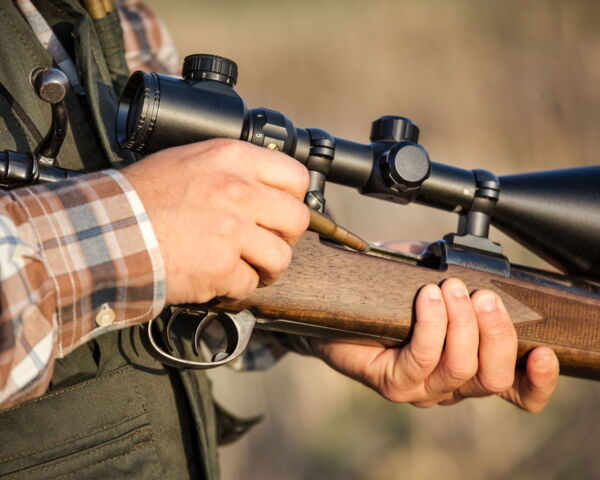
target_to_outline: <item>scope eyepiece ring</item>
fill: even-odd
[[[160,102],[160,86],[157,74],[137,71],[130,78],[123,92],[117,115],[116,130],[117,141],[121,147],[143,153],[145,147],[153,132],[158,114]]]

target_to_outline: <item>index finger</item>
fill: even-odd
[[[416,320],[411,340],[400,352],[400,358],[399,365],[403,366],[394,373],[402,378],[401,384],[415,385],[424,381],[434,370],[438,364],[443,348],[447,330],[447,313],[440,289],[437,285],[430,284],[423,287],[417,297],[415,305]]]

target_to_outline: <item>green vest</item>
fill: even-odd
[[[144,346],[144,327],[138,326],[106,334],[80,347],[65,358],[57,361],[49,391],[43,396],[0,413],[0,479],[106,478],[151,479],[218,478],[217,442],[231,441],[247,430],[254,421],[240,421],[222,410],[212,400],[210,383],[204,372],[167,368],[151,357]],[[57,161],[61,167],[89,171],[124,165],[134,160],[131,154],[118,148],[113,134],[118,94],[128,76],[123,55],[122,33],[117,14],[113,13],[99,21],[91,19],[77,0],[33,1],[75,60],[86,95],[82,98],[71,92],[66,102],[71,125]],[[36,97],[29,83],[30,72],[37,66],[52,66],[52,59],[39,42],[11,0],[0,0],[0,146],[1,150],[32,151],[51,123],[50,107]],[[182,342],[181,348],[189,352],[190,344]]]

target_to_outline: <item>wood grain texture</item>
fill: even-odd
[[[558,354],[563,374],[600,379],[600,301],[566,292],[539,287],[533,288],[498,280],[491,281],[497,287],[496,291],[503,291],[524,303],[542,316],[543,321],[516,325],[516,329],[520,342],[520,354],[540,345],[548,345]]]
[[[564,374],[600,379],[600,300],[542,286],[534,286],[521,281],[454,266],[445,271],[438,271],[341,249],[321,243],[315,233],[307,232],[295,248],[292,265],[274,285],[258,290],[253,296],[241,302],[216,304],[210,307],[231,311],[250,308],[257,316],[274,319],[283,318],[307,324],[402,341],[409,337],[413,320],[413,305],[416,294],[421,287],[429,283],[437,284],[450,277],[462,278],[470,291],[485,288],[495,290],[501,297],[515,325],[519,338],[519,354],[523,356],[536,345],[550,345],[557,353]]]

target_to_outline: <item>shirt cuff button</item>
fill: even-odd
[[[113,310],[109,307],[110,306],[106,303],[101,306],[99,311],[96,316],[96,321],[97,325],[103,327],[112,324],[115,319],[115,314]]]

